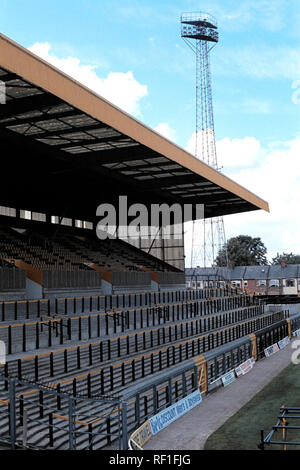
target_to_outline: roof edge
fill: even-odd
[[[0,57],[1,65],[6,69],[19,75],[26,80],[39,87],[57,96],[76,108],[115,129],[157,152],[169,159],[181,165],[252,204],[257,208],[270,212],[269,203],[213,168],[133,117],[78,81],[63,72],[30,51],[4,35],[0,33]]]

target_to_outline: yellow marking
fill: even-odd
[[[17,327],[23,326],[26,325],[30,326],[34,325],[39,324],[39,325],[49,323],[49,322],[54,323],[58,323],[59,321],[60,320],[52,319],[50,320],[46,321],[40,321],[34,322],[22,323],[18,324],[6,325],[0,326],[1,329],[12,327],[12,328]]]
[[[288,335],[291,340],[292,337],[292,333],[291,324],[291,320],[290,318],[286,318],[286,320],[288,327]]]
[[[150,424],[149,420],[147,420],[135,431],[133,433],[130,437],[130,440],[139,448],[137,449],[143,450],[142,444],[143,445],[152,437],[152,433]],[[137,437],[137,441],[135,440]]]
[[[201,365],[205,362],[206,362],[205,356],[204,355],[200,355],[193,358],[193,359],[195,363],[196,366],[200,366]]]
[[[112,412],[108,413],[106,413],[102,416],[98,418],[96,418],[90,421],[87,421],[75,420],[75,423],[80,424],[84,426],[88,426],[97,422],[101,421],[111,414],[114,414],[118,412],[118,409],[114,409]],[[67,421],[69,421],[69,417],[56,413],[52,413],[53,417],[57,417],[55,418],[60,419]]]
[[[59,419],[66,421],[69,421],[69,418],[63,415],[55,414],[57,413],[52,413],[52,416]],[[88,422],[87,424],[86,422],[75,419],[74,422],[77,424],[85,426],[88,426]]]
[[[256,335],[253,333],[252,332],[249,336],[251,340],[252,344],[252,355],[255,360],[256,362],[258,358],[257,347],[257,342]]]
[[[28,392],[20,393],[16,395],[16,398],[20,398],[21,396],[23,397],[35,394],[40,392],[39,388]]]
[[[282,426],[284,426],[283,431],[282,429],[283,436],[283,440],[286,441],[287,433],[287,429],[285,428],[286,424],[286,418],[283,418],[282,421]],[[287,450],[287,446],[286,443],[283,447],[283,450],[285,451]],[[281,408],[284,410],[285,406],[283,404]]]
[[[0,400],[0,404],[7,405],[10,403],[10,400]]]

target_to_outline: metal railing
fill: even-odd
[[[296,446],[294,447],[300,446],[300,424],[293,424],[294,422],[299,423],[300,415],[300,407],[286,407],[282,405],[279,411],[280,414],[276,423],[266,437],[264,435],[264,430],[261,430],[261,439],[258,448],[262,450],[266,450],[266,447],[279,446],[282,450],[286,451],[289,447]],[[290,440],[287,438],[291,437],[291,434],[295,436],[296,435],[297,440]]]
[[[96,311],[106,311],[113,308],[133,308],[145,306],[152,306],[156,304],[162,304],[186,301],[193,301],[209,299],[220,299],[230,296],[234,298],[238,290],[227,287],[223,289],[219,288],[193,289],[181,290],[159,291],[155,292],[151,291],[145,292],[116,294],[110,295],[100,295],[63,297],[58,297],[54,299],[14,300],[16,301],[0,301],[0,321],[14,320],[35,318],[39,318],[41,314],[46,314],[50,315],[57,313],[72,314]]]
[[[124,426],[122,415],[122,405],[118,397],[111,396],[94,398],[81,397],[55,391],[44,386],[15,378],[0,376],[0,441],[9,444],[12,449],[16,447],[38,449],[46,448],[51,449],[56,448],[73,450],[80,449],[92,449],[99,446],[108,445],[113,441],[117,440],[121,449],[122,426]]]
[[[111,375],[111,366],[102,374],[102,378],[106,377],[106,387],[102,391],[99,382],[102,370],[85,374],[74,383],[74,376],[58,384],[42,385],[32,381],[1,375],[0,380],[0,441],[6,442],[13,448],[19,445],[28,448],[83,449],[99,449],[109,446],[114,442],[118,442],[119,448],[127,449],[129,433],[138,427],[150,417],[198,388],[202,394],[208,392],[215,381],[229,371],[249,358],[275,338],[274,333],[279,340],[286,336],[288,329],[287,319],[283,319],[257,332],[254,337],[240,330],[245,336],[221,346],[215,341],[211,342],[210,335],[208,335],[210,350],[202,352],[195,347],[195,340],[197,345],[198,339],[186,341],[192,350],[178,344],[178,362],[174,364],[170,362],[167,368],[163,365],[163,351],[157,353],[155,362],[153,352],[149,356],[150,372],[143,376],[137,375],[137,358],[129,360],[126,366],[130,376],[130,380],[122,382],[122,364],[116,365],[121,370],[115,387],[111,387],[111,381],[118,378],[114,370]],[[167,361],[169,347],[164,352]],[[254,343],[259,337],[258,346],[254,348]],[[84,377],[85,384],[83,388],[80,382]],[[257,359],[263,356],[258,353]]]

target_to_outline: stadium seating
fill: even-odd
[[[151,289],[151,279],[160,285],[168,287],[174,285],[185,287],[184,273],[162,261],[120,240],[106,240],[102,241],[91,237],[80,237],[73,234],[62,232],[53,236],[43,228],[39,230],[18,229],[2,226],[0,230],[0,262],[2,266],[16,266],[26,271],[28,278],[37,283],[45,289],[40,295],[61,295],[63,291],[77,290],[83,294],[90,289],[98,289],[98,294],[102,292],[101,278],[108,282],[116,292],[128,291],[135,288],[140,290]],[[32,299],[32,288],[27,295]],[[5,294],[0,288],[3,300]],[[110,288],[106,286],[107,294]]]
[[[40,237],[36,234],[26,234],[20,233],[15,230],[8,228],[0,228],[0,259],[9,259],[11,263],[15,260],[23,260],[28,264],[38,269],[74,270],[84,270],[89,269],[84,263],[85,260],[78,255],[72,254],[55,242]]]
[[[165,263],[136,249],[128,244],[119,240],[111,240],[99,241],[91,240],[69,235],[61,235],[54,240],[48,239],[44,236],[36,232],[24,231],[20,233],[13,229],[5,227],[0,227],[0,259],[1,263],[13,264],[13,259],[20,259],[38,269],[76,270],[80,269],[89,270],[88,264],[95,264],[101,267],[111,270],[132,270],[141,271],[143,267],[157,271],[179,271]]]

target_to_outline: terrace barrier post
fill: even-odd
[[[127,420],[127,406],[126,402],[122,402],[122,434],[123,446],[123,450],[128,450],[128,439]]]
[[[261,430],[261,440],[259,446],[258,446],[260,450],[265,450],[264,437],[264,430]]]
[[[74,400],[71,396],[69,399],[69,449],[72,450],[76,450],[76,441],[74,421],[74,412],[75,414]]]
[[[15,381],[16,380],[8,378],[9,384],[9,404],[10,402],[9,411],[10,435],[11,443],[11,447],[14,451],[15,447],[16,435],[16,418],[15,387]]]

